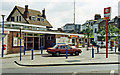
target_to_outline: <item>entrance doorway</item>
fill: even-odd
[[[34,37],[34,50],[39,50],[39,37]]]
[[[44,49],[45,47],[45,39],[44,35],[40,35],[40,42],[39,40],[40,44],[40,49],[41,47],[42,45]]]

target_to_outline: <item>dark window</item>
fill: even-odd
[[[40,18],[37,18],[38,21],[40,21]]]
[[[39,14],[38,17],[41,17]]]
[[[65,49],[65,46],[62,46],[62,45],[57,48],[59,49]]]
[[[29,16],[30,21],[31,20],[31,16]]]
[[[97,28],[95,28],[95,33],[97,33]]]
[[[37,19],[35,18],[37,17],[33,16],[30,18],[34,21]]]
[[[53,37],[51,36],[47,36],[47,40],[53,40]]]
[[[77,30],[77,25],[75,25],[75,30]]]
[[[70,46],[66,45],[67,50],[68,49],[72,49]]]
[[[14,17],[11,17],[11,21],[14,21]]]
[[[17,23],[18,21],[18,15],[17,17]]]
[[[21,21],[21,16],[19,16],[19,21]]]

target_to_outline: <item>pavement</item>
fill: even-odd
[[[25,56],[22,52],[22,58],[21,62],[19,58],[20,54],[19,53],[13,54],[4,55],[4,58],[0,58],[1,59],[18,58],[14,60],[17,65],[22,66],[50,66],[48,65],[53,66],[68,65],[87,65],[102,64],[120,64],[119,59],[118,61],[118,57],[120,54],[118,51],[115,53],[114,47],[112,52],[110,48],[108,51],[108,58],[106,58],[106,49],[104,48],[100,49],[102,48],[99,48],[99,53],[97,53],[97,48],[94,48],[94,58],[92,58],[92,48],[89,48],[89,50],[86,50],[86,48],[79,48],[83,51],[82,52],[79,56],[72,55],[74,56],[68,55],[68,59],[66,59],[66,55],[65,54],[58,57],[54,56],[51,56],[53,55],[47,53],[46,50],[43,50],[43,54],[42,55],[40,50],[34,50],[34,58],[35,59],[31,60],[32,56],[31,58],[31,51],[26,51]]]

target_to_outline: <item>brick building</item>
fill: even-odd
[[[23,51],[25,46],[26,50],[30,50],[32,49],[36,50],[40,50],[41,46],[43,46],[45,48],[51,47],[53,43],[64,43],[62,42],[66,43],[72,44],[72,43],[69,38],[71,35],[75,35],[80,37],[78,39],[84,38],[84,35],[76,34],[65,33],[59,32],[49,31],[50,29],[48,28],[52,28],[52,26],[48,21],[45,14],[45,10],[46,9],[42,10],[42,14],[41,12],[36,10],[28,9],[28,5],[25,5],[25,8],[17,6],[14,7],[14,8],[8,17],[6,22],[4,24],[5,31],[4,42],[5,40],[4,44],[6,45],[6,50],[4,50],[4,53],[7,54],[12,53],[16,53],[20,52],[20,28],[22,31],[22,39],[21,37],[22,43],[22,51]],[[3,36],[2,35],[2,22],[0,25],[0,37],[1,37]],[[69,41],[70,42],[62,41],[59,39],[60,37],[65,38],[65,39]],[[1,38],[0,39],[0,50],[2,50],[2,44],[1,46],[2,40]],[[57,36],[61,36],[59,37]]]

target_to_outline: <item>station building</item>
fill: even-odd
[[[84,41],[86,37],[84,35],[80,34],[73,34],[69,33],[57,32],[49,31],[52,26],[48,21],[46,18],[45,12],[45,8],[44,11],[43,9],[41,14],[41,12],[36,10],[28,9],[28,5],[25,5],[25,8],[17,6],[16,5],[10,14],[7,18],[7,21],[4,22],[4,45],[6,46],[6,50],[5,48],[4,52],[6,54],[16,53],[20,52],[20,38],[22,41],[22,50],[23,52],[25,46],[26,50],[28,50],[34,49],[35,50],[40,50],[42,45],[45,50],[46,48],[51,47],[56,43],[66,43],[74,46],[79,45],[81,41]],[[2,47],[2,38],[0,38],[0,53],[1,55]],[[0,37],[2,37],[2,23],[1,21],[0,28]],[[21,39],[20,37],[20,28],[22,32]]]

